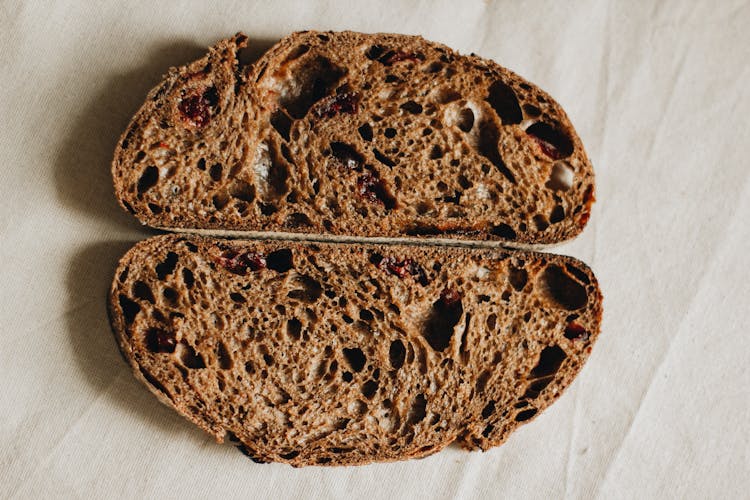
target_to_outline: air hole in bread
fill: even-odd
[[[191,369],[202,369],[206,367],[205,363],[202,356],[196,352],[194,348],[186,342],[182,341],[176,346],[176,351],[178,358],[185,367]]]
[[[388,127],[388,128],[385,129],[383,133],[386,138],[392,138],[396,136],[398,134],[397,133],[396,129]]]
[[[502,121],[503,125],[516,124],[520,123],[522,119],[522,115],[517,96],[511,87],[498,79],[490,85],[488,92],[487,101],[497,114]]]
[[[221,164],[219,163],[215,163],[217,164],[212,165],[209,170],[209,174],[212,180],[216,182],[220,181],[222,178],[222,174],[223,168]]]
[[[364,397],[371,400],[377,391],[378,387],[378,382],[374,380],[370,380],[366,382],[362,385],[361,392]]]
[[[288,54],[286,58],[282,64],[288,63],[300,57],[309,51],[310,45],[302,44],[291,49]]]
[[[366,50],[365,55],[369,60],[375,60],[379,58],[385,52],[385,48],[379,45],[373,45]]]
[[[574,173],[572,168],[566,161],[559,161],[554,163],[548,180],[545,184],[545,187],[554,191],[566,191],[570,189],[574,182]]]
[[[229,202],[230,198],[228,194],[224,189],[214,195],[212,199],[213,204],[216,210],[221,210],[226,207]]]
[[[410,100],[400,105],[400,108],[412,114],[418,114],[422,113],[423,109],[422,105],[414,101]]]
[[[148,203],[148,207],[152,214],[157,215],[161,213],[163,211],[161,206],[158,205],[153,203]]]
[[[158,353],[171,353],[175,351],[176,341],[174,333],[170,331],[160,328],[152,327],[145,333],[145,340],[146,346],[151,352]]]
[[[539,232],[545,231],[549,226],[549,222],[546,217],[542,214],[536,214],[533,218],[534,225]]]
[[[170,287],[165,287],[162,292],[163,296],[168,303],[173,306],[177,304],[178,299],[179,295],[176,290]]]
[[[389,360],[391,365],[394,370],[400,369],[403,365],[405,360],[406,354],[406,350],[403,343],[399,339],[392,341],[389,350]]]
[[[433,61],[422,70],[426,73],[436,73],[442,70],[444,66],[441,62],[435,61]]]
[[[233,292],[229,294],[230,299],[234,302],[240,304],[242,304],[246,302],[246,298],[240,293],[236,292]]]
[[[194,284],[195,280],[194,276],[191,270],[187,268],[183,268],[182,271],[183,282],[188,289],[192,288]]]
[[[290,460],[297,457],[300,453],[299,451],[295,450],[292,451],[280,454],[280,458],[287,460]]]
[[[348,144],[341,142],[332,142],[330,145],[331,154],[334,158],[339,167],[351,170],[361,171],[364,160],[354,147]]]
[[[491,234],[495,235],[507,240],[515,240],[517,236],[515,232],[512,227],[504,223],[495,226],[490,230]]]
[[[270,122],[273,127],[279,134],[284,140],[288,141],[290,138],[290,131],[293,121],[282,109],[279,109],[273,113],[270,118]]]
[[[223,342],[218,342],[217,349],[217,359],[219,364],[219,368],[223,370],[231,370],[233,366],[233,360],[226,346]]]
[[[286,272],[293,267],[293,257],[291,249],[280,249],[268,254],[266,258],[266,264],[268,268],[277,272],[282,273]]]
[[[439,159],[443,157],[444,153],[442,148],[438,145],[437,144],[433,145],[430,151],[429,158],[433,160]]]
[[[574,276],[581,282],[586,284],[590,284],[590,279],[588,275],[583,271],[572,265],[566,262],[565,266],[566,270]]]
[[[137,214],[136,213],[132,206],[131,206],[126,200],[122,199],[120,200],[123,206],[127,211],[133,215]]]
[[[470,353],[467,348],[469,332],[471,321],[471,314],[467,313],[465,316],[463,335],[462,336],[459,350],[461,358],[461,362],[465,365],[469,363]]]
[[[560,222],[564,220],[565,215],[565,211],[562,205],[556,204],[550,213],[549,219],[550,223],[555,224]]]
[[[495,400],[490,400],[485,406],[482,411],[481,414],[482,418],[485,419],[489,418],[495,411]]]
[[[415,425],[422,421],[426,416],[427,399],[424,394],[419,394],[414,399],[407,415],[407,424],[411,425]]]
[[[287,321],[286,328],[286,332],[288,336],[294,340],[299,340],[301,335],[302,325],[301,321],[295,318],[292,318]]]
[[[155,266],[155,269],[158,279],[163,281],[169,275],[174,271],[178,261],[178,255],[173,252],[168,252],[165,260]]]
[[[157,184],[159,177],[159,173],[158,169],[154,166],[148,166],[143,172],[137,183],[137,190],[138,194],[142,194],[149,190]]]
[[[372,312],[366,309],[364,309],[360,311],[359,316],[361,320],[369,322],[373,320],[374,316]]]
[[[515,290],[520,291],[524,288],[528,280],[528,275],[527,271],[523,268],[518,268],[511,266],[509,269],[509,280],[511,284]]]
[[[229,195],[236,199],[241,200],[248,203],[252,203],[255,198],[255,187],[248,183],[244,181],[240,180],[235,180],[230,184],[229,189]]]
[[[531,104],[525,103],[522,107],[523,111],[525,115],[531,118],[535,118],[539,117],[542,113],[540,109],[538,107]]]
[[[344,348],[343,351],[344,356],[347,362],[354,372],[358,372],[362,371],[366,362],[366,357],[361,349],[357,348]]]
[[[516,421],[521,422],[526,421],[532,418],[538,411],[538,410],[534,408],[530,408],[532,409],[525,410],[518,413],[515,418]]]
[[[344,380],[346,382],[351,382],[353,379],[353,374],[350,372],[347,371],[342,373],[342,380]]]
[[[289,168],[287,163],[281,156],[275,144],[260,143],[256,151],[256,156],[253,165],[253,170],[258,193],[257,193],[264,202],[269,205],[281,198],[288,190],[287,182],[289,175]],[[278,209],[273,205],[273,210],[269,213],[263,215],[269,215]]]
[[[433,304],[422,332],[429,345],[436,351],[443,351],[450,343],[455,327],[463,313],[463,308],[460,294],[454,290],[447,288],[441,293],[440,298],[436,301]]]
[[[571,140],[566,133],[549,124],[542,122],[537,122],[527,128],[526,133],[534,139],[543,153],[550,158],[555,160],[568,157],[573,153],[574,148]]]
[[[312,303],[318,300],[322,294],[322,287],[318,281],[307,275],[296,275],[292,280],[291,285],[297,287],[286,294],[289,298],[296,299],[309,303]]]
[[[286,109],[290,116],[296,119],[302,119],[314,103],[327,95],[335,88],[336,84],[347,71],[337,66],[325,57],[319,55],[303,59],[291,69],[288,76],[278,84],[279,104]]]
[[[373,137],[373,132],[372,128],[368,123],[364,123],[358,128],[358,132],[362,139],[368,142],[372,141]]]
[[[473,111],[469,108],[462,108],[459,112],[456,120],[456,124],[462,131],[467,133],[471,131],[474,125],[475,116]]]
[[[557,345],[545,347],[540,354],[537,365],[531,370],[530,377],[532,379],[542,379],[554,376],[567,356],[564,350]]]
[[[149,286],[144,282],[139,280],[134,283],[132,290],[133,295],[137,298],[148,301],[152,304],[156,302],[153,294]]]
[[[576,310],[585,306],[588,300],[588,296],[585,287],[570,276],[567,272],[557,265],[550,265],[545,270],[541,276],[543,294],[561,307],[568,310]]]
[[[295,212],[295,213],[287,215],[286,219],[284,219],[284,226],[293,229],[297,229],[303,227],[312,227],[313,223],[308,216],[304,214],[299,212]]]
[[[452,88],[444,87],[437,89],[433,92],[432,97],[436,103],[441,104],[446,104],[457,100],[461,98],[461,94]]]
[[[204,158],[200,158],[196,164],[196,167],[200,170],[205,171],[206,169],[206,161]]]
[[[139,364],[139,370],[148,383],[152,385],[156,389],[163,393],[170,399],[172,399],[171,394],[167,390],[163,384],[158,381],[154,376],[141,365]]]
[[[390,168],[394,167],[396,164],[394,161],[384,155],[376,148],[372,149],[374,155],[377,160]]]
[[[492,163],[508,181],[515,185],[516,181],[512,173],[505,164],[498,150],[498,143],[500,136],[499,130],[493,121],[484,121],[479,124],[480,128],[479,138],[477,146],[478,152]]]

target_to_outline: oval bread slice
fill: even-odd
[[[466,448],[484,450],[502,443],[515,428],[533,418],[556,399],[580,371],[599,332],[602,306],[598,283],[588,266],[572,258],[538,253],[409,246],[349,245],[221,240],[194,236],[164,235],[138,243],[120,260],[108,299],[111,322],[122,351],[136,375],[160,400],[221,441],[228,438],[256,461],[281,461],[297,466],[316,464],[339,465],[398,460],[429,455],[456,441]]]
[[[586,224],[594,197],[594,172],[578,136],[562,108],[543,90],[490,60],[460,55],[444,45],[405,35],[319,32],[307,31],[286,36],[250,67],[239,65],[237,53],[248,41],[242,33],[218,43],[201,59],[169,71],[163,82],[151,91],[117,144],[112,169],[116,194],[122,206],[143,223],[156,228],[280,232],[354,236],[455,238],[502,241],[518,245],[556,243],[576,236]]]

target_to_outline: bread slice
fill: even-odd
[[[141,241],[121,259],[108,297],[111,321],[123,353],[137,377],[164,402],[222,442],[226,437],[257,461],[279,461],[297,466],[315,464],[344,465],[427,456],[457,440],[463,447],[487,449],[503,442],[511,432],[553,402],[581,369],[599,332],[602,307],[597,281],[589,268],[573,258],[535,253],[419,246],[337,245],[282,241],[270,242],[225,240],[172,234]]]
[[[523,244],[556,243],[576,236],[586,224],[594,197],[594,173],[583,146],[564,111],[548,94],[496,63],[476,56],[461,56],[446,46],[413,36],[309,31],[288,35],[252,65],[242,67],[236,54],[248,41],[242,33],[216,44],[202,59],[169,71],[163,82],[153,89],[119,141],[112,166],[116,195],[123,207],[149,226],[166,229],[210,229],[392,237],[411,236],[495,240]]]

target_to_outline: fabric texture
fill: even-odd
[[[750,489],[750,371],[746,368],[750,342],[746,326],[750,292],[747,257],[750,252],[750,92],[750,4],[746,2],[616,1],[353,2],[277,0],[273,2],[29,2],[0,3],[0,173],[0,303],[0,496],[11,498],[81,497],[90,498],[249,498],[742,498]],[[110,163],[117,138],[150,89],[168,68],[200,56],[211,43],[241,30],[250,36],[250,59],[290,32],[305,29],[412,33],[496,60],[549,92],[563,105],[584,142],[596,171],[597,199],[589,225],[578,239],[551,250],[578,257],[593,267],[605,294],[603,332],[585,369],[557,403],[495,450],[468,453],[454,446],[426,459],[352,468],[304,468],[254,464],[231,446],[221,446],[155,399],[132,375],[119,353],[107,321],[105,297],[117,259],[135,242],[153,233],[119,208],[113,196]]]

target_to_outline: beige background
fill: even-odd
[[[100,2],[0,2],[0,237],[0,497],[196,497],[441,498],[503,497],[512,498],[746,498],[750,489],[750,389],[748,313],[750,306],[750,124],[750,4],[741,1],[567,2],[248,2]],[[590,224],[579,239],[556,250],[584,259],[597,273],[606,295],[603,333],[580,377],[551,409],[513,435],[508,444],[485,453],[467,453],[453,447],[421,461],[335,469],[255,465],[231,447],[220,446],[159,403],[131,375],[119,355],[107,323],[104,298],[116,260],[134,242],[151,234],[115,205],[108,168],[115,141],[148,90],[170,66],[198,57],[209,43],[243,29],[250,37],[256,55],[289,31],[307,28],[413,33],[492,58],[548,90],[566,107],[596,167],[598,199]]]

